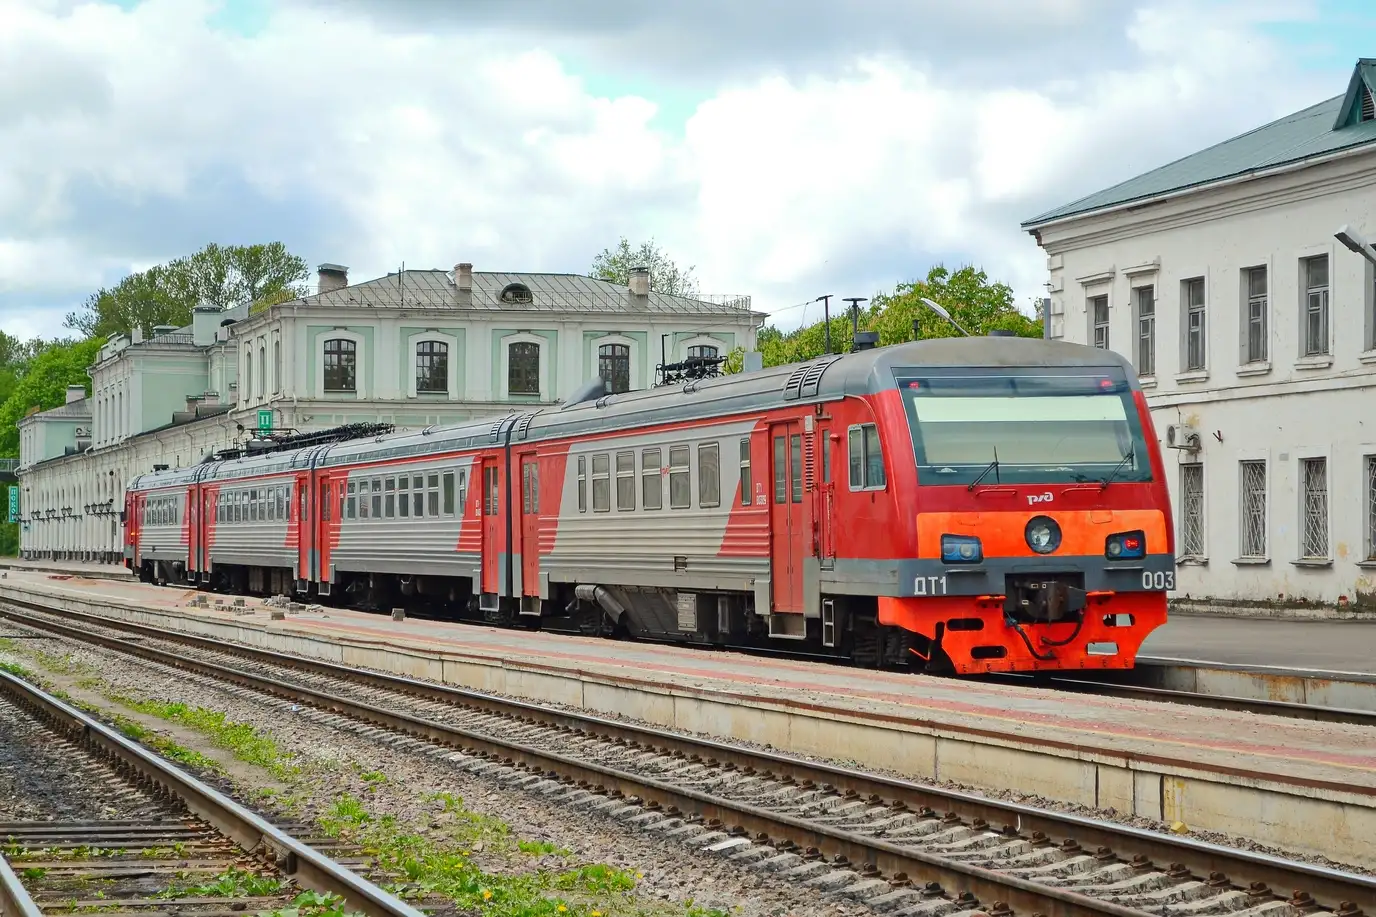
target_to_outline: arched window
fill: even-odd
[[[266,360],[266,349],[264,345],[260,345],[259,354],[258,377],[256,390],[259,397],[265,397],[267,393],[266,383],[265,381],[267,361]]]
[[[508,354],[508,395],[540,395],[540,345],[532,342],[518,341],[510,344]]]
[[[599,376],[609,384],[609,391],[615,393],[630,391],[630,346],[625,344],[604,344],[599,347]]]
[[[444,394],[448,392],[448,344],[440,341],[422,341],[416,345],[416,393],[437,393]],[[538,364],[537,366],[537,387],[538,385]]]
[[[346,339],[329,339],[324,342],[323,353],[324,362],[323,366],[324,382],[323,387],[326,392],[356,392],[356,369],[357,347],[354,341]]]
[[[717,347],[712,345],[696,345],[688,347],[687,356],[690,359],[716,359],[719,355],[719,351]]]
[[[243,381],[241,388],[241,394],[244,401],[251,401],[253,396],[252,385],[252,369],[253,359],[251,350],[245,352],[245,369]]]
[[[274,392],[279,392],[283,391],[283,384],[282,382],[283,370],[281,348],[281,342],[278,340],[274,342],[273,354],[274,356]]]

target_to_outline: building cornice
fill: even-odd
[[[1376,388],[1376,369],[1366,367],[1316,379],[1307,379],[1260,384],[1238,385],[1223,389],[1194,390],[1146,395],[1148,407],[1153,409],[1210,403],[1232,402],[1273,397],[1279,395],[1291,395]]]

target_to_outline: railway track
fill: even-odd
[[[125,653],[235,686],[229,689],[268,703],[299,706],[301,716],[527,788],[572,806],[594,809],[751,867],[772,870],[825,893],[866,901],[874,910],[942,916],[960,914],[1122,917],[1237,914],[1282,917],[1355,917],[1376,912],[1376,879],[1307,864],[1079,817],[415,680],[80,615],[74,621],[0,607],[0,614],[13,622]]]
[[[0,803],[0,911],[6,917],[37,917],[56,914],[183,915],[199,917],[236,917],[291,909],[305,889],[340,898],[345,912],[376,917],[421,917],[421,912],[386,893],[314,844],[296,837],[295,826],[276,826],[77,709],[7,671],[0,671],[0,784],[10,791]]]

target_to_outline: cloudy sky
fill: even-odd
[[[1045,258],[1017,224],[1035,214],[1342,91],[1357,56],[1376,56],[1376,7],[1363,0],[365,0],[0,0],[0,323],[10,333],[58,335],[63,315],[101,284],[207,244],[281,240],[312,263],[344,262],[356,281],[406,266],[583,272],[604,245],[654,236],[681,265],[694,265],[704,292],[748,293],[784,327],[819,316],[797,306],[823,293],[866,296],[924,274],[932,263],[974,263],[1013,286],[1024,303],[1042,290]]]

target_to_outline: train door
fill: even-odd
[[[521,456],[522,486],[521,521],[521,595],[537,597],[540,593],[539,583],[540,563],[540,467],[537,457],[533,452]]]
[[[297,516],[298,545],[296,583],[296,591],[301,592],[307,591],[309,582],[315,578],[314,563],[314,545],[312,520],[314,515],[311,510],[311,499],[312,489],[309,474],[299,474],[296,479],[295,511]]]
[[[218,520],[218,491],[202,484],[201,489],[201,516],[202,524],[199,528],[198,539],[200,553],[199,564],[200,580],[205,583],[210,583],[211,558],[213,534]]]
[[[496,595],[499,591],[499,554],[504,548],[501,525],[500,483],[499,464],[496,456],[482,459],[483,505],[480,592]]]
[[[137,571],[141,565],[141,560],[143,509],[143,495],[139,493],[132,493],[129,498],[126,525],[128,537],[132,550],[133,571]]]
[[[201,555],[201,487],[195,483],[188,487],[186,497],[186,511],[183,518],[182,527],[183,538],[187,545],[187,581],[194,584],[197,578],[195,573],[200,569]]]
[[[809,548],[803,518],[803,457],[801,424],[795,422],[771,425],[771,466],[773,486],[771,517],[771,568],[772,610],[778,612],[801,612],[803,595],[802,580],[802,557]]]
[[[815,508],[817,535],[815,552],[823,568],[833,567],[835,556],[835,494],[832,467],[832,449],[830,425],[823,423],[818,425],[815,442],[816,455],[815,466],[817,478]]]
[[[331,581],[330,568],[330,557],[332,544],[331,529],[337,530],[337,520],[342,512],[342,505],[339,496],[343,489],[340,484],[328,475],[322,474],[317,481],[317,491],[319,495],[319,508],[317,514],[317,524],[314,538],[316,566],[306,577],[320,583],[320,591],[323,596],[329,594]]]

